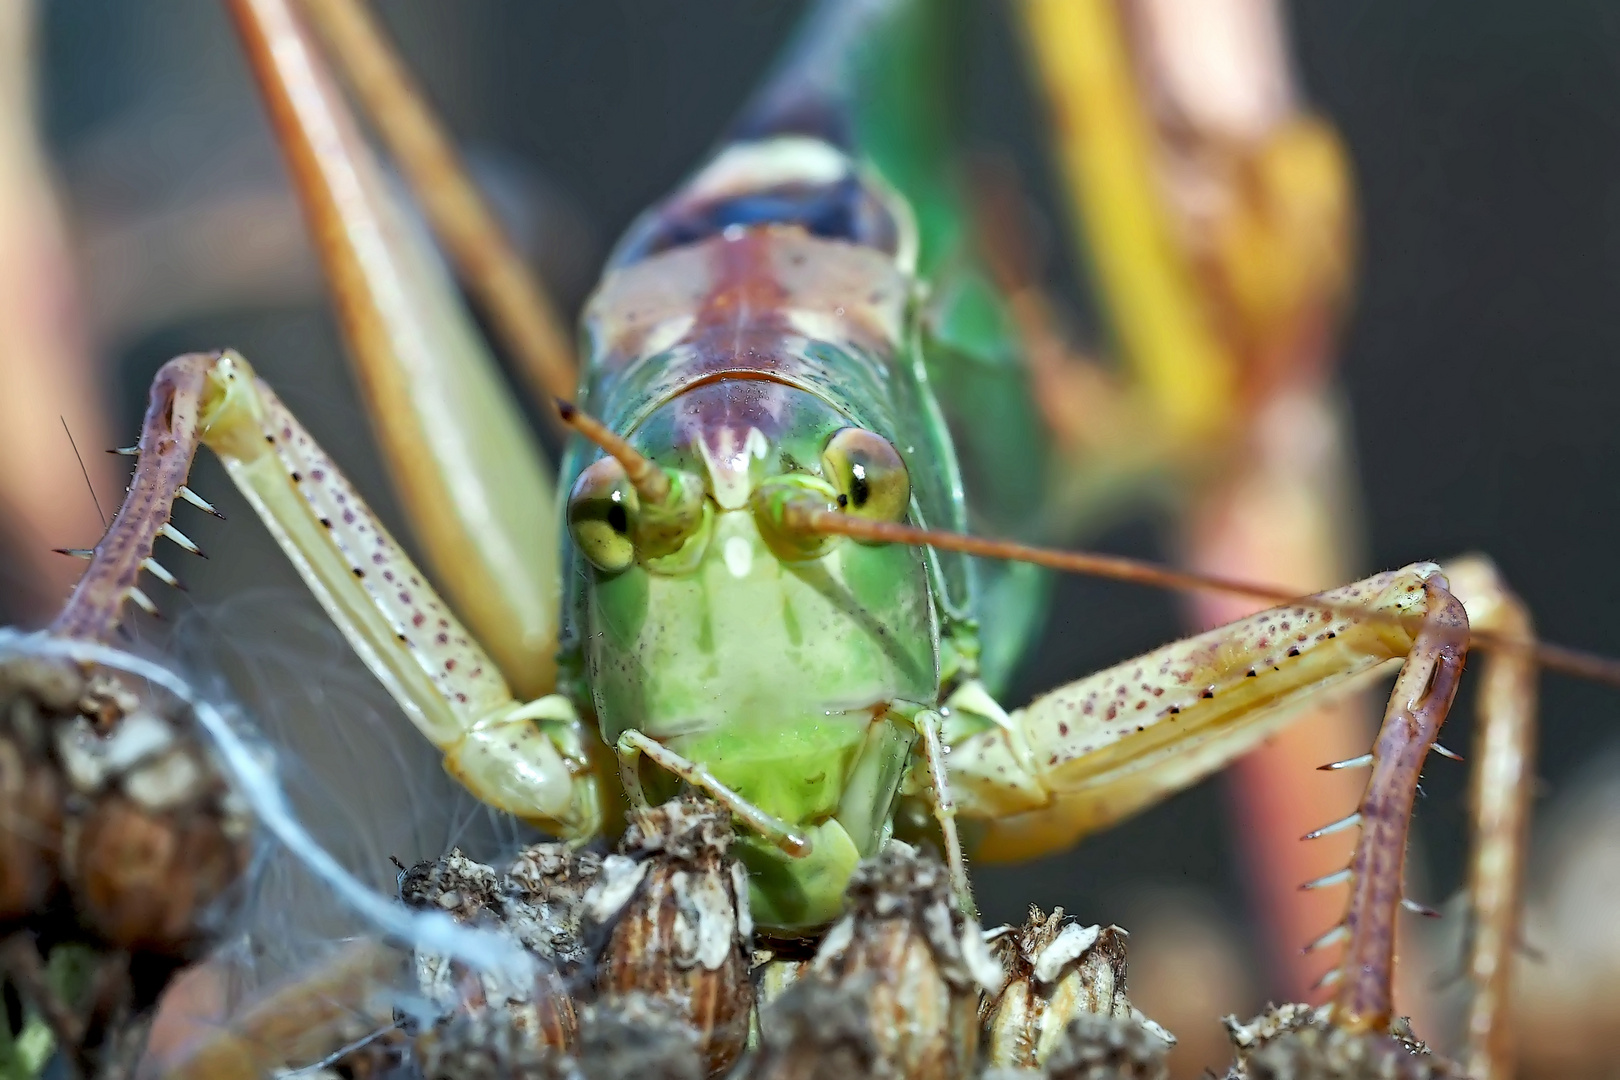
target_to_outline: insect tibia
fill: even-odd
[[[1421,596],[1411,598],[1424,618],[1394,688],[1373,753],[1372,771],[1358,811],[1362,829],[1349,867],[1340,874],[1349,881],[1351,895],[1344,923],[1351,929],[1340,971],[1347,973],[1332,1005],[1332,1023],[1353,1032],[1387,1032],[1394,1015],[1393,986],[1396,918],[1403,904],[1404,860],[1420,772],[1455,696],[1469,637],[1468,619],[1462,604],[1449,592],[1445,578],[1434,572],[1423,579]]]
[[[155,617],[158,607],[137,585],[143,570],[167,584],[178,587],[175,577],[153,559],[153,547],[159,535],[198,555],[198,546],[170,523],[174,499],[188,496],[185,484],[199,440],[199,416],[207,387],[206,371],[214,357],[196,353],[165,365],[153,382],[139,444],[135,447],[136,467],[124,500],[111,525],[93,550],[67,549],[63,553],[89,558],[89,566],[50,629],[57,636],[106,642],[118,626],[126,600]]]
[[[1537,728],[1537,668],[1528,651],[1500,650],[1486,658],[1476,694],[1476,735],[1473,743],[1470,806],[1475,831],[1467,887],[1468,952],[1465,967],[1472,989],[1463,1028],[1467,1033],[1466,1072],[1474,1077],[1508,1076],[1517,1057],[1513,1043],[1513,975],[1520,941]],[[1520,639],[1534,639],[1534,628],[1529,612],[1488,559],[1473,555],[1447,563],[1446,573],[1469,612],[1471,625]]]

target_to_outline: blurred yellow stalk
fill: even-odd
[[[1351,580],[1360,568],[1352,467],[1343,448],[1346,429],[1327,377],[1353,259],[1351,182],[1348,160],[1332,127],[1303,110],[1298,100],[1276,0],[1022,0],[1017,7],[1052,120],[1055,155],[1068,189],[1079,251],[1095,279],[1127,389],[1120,397],[1142,421],[1122,425],[1123,438],[1155,440],[1184,484],[1174,532],[1183,562],[1200,571],[1314,590]],[[1301,893],[1298,884],[1343,865],[1354,834],[1302,844],[1298,837],[1346,814],[1357,803],[1363,776],[1319,774],[1316,765],[1365,753],[1374,734],[1372,719],[1359,700],[1321,709],[1237,766],[1230,786],[1241,848],[1273,965],[1273,991],[1303,1000],[1328,960],[1298,950],[1342,918],[1344,897],[1335,891]],[[1201,629],[1247,615],[1253,607],[1221,598],[1195,603],[1191,620]],[[1407,963],[1400,1009],[1413,1015],[1426,1010],[1422,963]],[[1067,435],[1097,453],[1096,439]]]

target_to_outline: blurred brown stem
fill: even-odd
[[[0,4],[0,328],[0,503],[8,512],[4,527],[21,562],[0,577],[16,589],[17,614],[34,619],[49,614],[81,571],[81,565],[51,553],[51,547],[87,544],[102,532],[97,509],[63,429],[64,423],[81,449],[93,489],[108,506],[117,500],[116,466],[101,451],[110,445],[103,403],[91,357],[64,226],[36,130],[34,85],[35,5],[28,0]]]

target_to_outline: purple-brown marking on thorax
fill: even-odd
[[[837,405],[851,383],[847,363],[862,367],[855,381],[876,389],[887,382],[889,366],[901,362],[901,337],[911,280],[886,255],[868,248],[812,237],[793,227],[761,226],[741,229],[656,256],[611,273],[587,309],[585,321],[592,348],[590,406],[619,432],[628,434],[658,405],[701,383],[719,379],[765,379],[803,388]],[[839,353],[832,361],[818,345]]]

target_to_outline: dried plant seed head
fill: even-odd
[[[891,842],[876,858],[865,861],[855,870],[846,894],[847,914],[826,933],[812,965],[812,974],[842,987],[867,986],[869,1028],[888,1067],[898,1076],[940,1078],[967,1076],[973,1064],[977,1046],[980,993],[999,991],[1004,975],[985,944],[980,926],[956,908],[947,870],[936,858],[920,856],[906,844]]]
[[[1402,1016],[1394,1019],[1391,1024],[1390,1037],[1403,1046],[1414,1055],[1423,1056],[1433,1055],[1427,1043],[1417,1038],[1411,1026],[1409,1017]]]
[[[811,962],[808,956],[781,955],[768,950],[755,950],[753,969],[757,1000],[756,1009],[761,1015],[777,999],[798,983],[809,970]]]
[[[1248,1080],[1449,1080],[1461,1080],[1466,1075],[1458,1065],[1433,1055],[1417,1055],[1397,1039],[1387,1036],[1351,1032],[1336,1028],[1323,1027],[1285,1033],[1252,1054],[1245,1063],[1228,1074],[1229,1078]]]
[[[640,994],[664,1004],[696,1030],[710,1071],[719,1072],[736,1059],[746,1043],[754,997],[747,875],[739,862],[729,855],[732,837],[729,813],[715,803],[698,795],[685,795],[634,816],[617,855],[608,857],[585,899],[586,923],[604,929],[608,940],[598,967],[597,988],[607,1001]]]
[[[1126,932],[1118,927],[1085,926],[1065,920],[1061,907],[1046,915],[1032,907],[1029,920],[1020,928],[1009,928],[993,940],[991,950],[1006,970],[1008,978],[1000,993],[986,997],[981,1012],[987,1041],[986,1058],[989,1065],[1034,1068],[1045,1062],[1061,1040],[1071,1020],[1080,1015],[1094,1015],[1131,1020],[1136,1015],[1126,995]],[[1147,1031],[1160,1041],[1172,1046],[1174,1040],[1157,1025],[1147,1021]]]
[[[78,703],[79,712],[97,725],[98,730],[106,732],[122,717],[138,711],[141,700],[117,677],[107,672],[92,672],[86,677],[84,689]]]
[[[718,804],[700,794],[686,794],[632,816],[620,846],[621,854],[638,857],[661,854],[686,863],[723,859],[728,853],[734,838],[729,814]]]
[[[458,992],[454,1010],[436,1026],[440,1027],[466,1016],[497,1016],[501,1025],[523,1037],[528,1045],[565,1051],[576,1044],[578,1031],[577,1006],[567,980],[547,963],[541,962],[532,979],[518,982],[503,976],[453,967]]]
[[[1222,1019],[1240,1060],[1253,1050],[1287,1032],[1318,1026],[1326,1022],[1329,1009],[1298,1003],[1289,1003],[1272,1007],[1246,1024],[1230,1015]]]
[[[585,895],[601,874],[602,856],[594,852],[575,850],[565,843],[537,843],[522,849],[504,871],[503,905],[507,925],[529,949],[553,958],[560,970],[570,974],[595,959],[585,944],[583,917]]]
[[[382,1031],[354,1032],[347,1041],[350,1047],[334,1060],[324,1074],[316,1072],[316,1076],[330,1075],[341,1080],[386,1080],[404,1075],[415,1075],[408,1063],[412,1044],[401,1027],[392,1027]],[[357,1025],[360,1017],[354,1017]]]
[[[871,1030],[868,1017],[869,999],[876,976],[870,975],[837,985],[819,978],[800,979],[781,991],[769,1005],[761,1008],[759,1045],[742,1060],[730,1080],[877,1080],[898,1075],[883,1056]]]
[[[464,924],[483,925],[498,922],[497,875],[493,867],[466,858],[459,849],[454,849],[440,859],[418,863],[400,877],[400,899],[409,907],[446,913]],[[482,981],[445,955],[417,950],[413,958],[417,985],[422,994],[448,1016],[473,1005],[466,1000],[472,989],[468,981]],[[472,994],[477,1005],[485,1004],[491,995],[504,996],[499,987],[487,986]]]
[[[472,924],[481,921],[487,913],[498,913],[500,906],[500,877],[494,868],[467,858],[457,847],[438,860],[418,863],[403,874],[400,881],[400,898],[408,906],[419,909],[444,911],[460,922]]]
[[[418,989],[447,1015],[422,1037],[431,1040],[444,1037],[446,1029],[468,1017],[499,1017],[488,1021],[492,1028],[521,1034],[531,1046],[570,1047],[577,1033],[577,1013],[568,978],[551,946],[563,939],[574,950],[578,937],[548,924],[548,913],[528,901],[529,888],[515,886],[509,875],[470,859],[457,848],[439,860],[416,865],[401,877],[401,897],[410,907],[447,912],[458,921],[486,928],[511,939],[513,950],[526,950],[539,961],[532,979],[515,980],[508,972],[475,972],[441,955],[419,951],[415,956]],[[569,859],[545,862],[544,866],[572,879],[577,869]],[[533,860],[520,871],[529,878],[544,871]],[[557,889],[558,896],[567,896],[567,889]]]
[[[0,669],[0,921],[11,924],[45,912],[59,885],[65,794],[62,776],[50,754],[44,710],[49,706],[18,684],[25,681],[15,666]]]
[[[554,904],[577,922],[579,905],[601,869],[601,856],[594,852],[577,850],[564,842],[540,842],[523,847],[505,869],[507,888],[533,905]]]
[[[179,961],[207,950],[240,898],[238,883],[252,856],[252,819],[187,706],[156,689],[138,693],[113,672],[23,654],[0,661],[0,840],[6,858],[0,873],[0,915],[34,925],[71,910],[79,932],[114,947]],[[71,902],[57,903],[53,894],[59,886]]]
[[[534,1043],[530,1037],[508,1014],[498,1010],[484,1010],[456,1015],[416,1040],[416,1057],[423,1080],[584,1080],[577,1061],[551,1047]]]
[[[1417,1041],[1404,1021],[1397,1021],[1390,1033],[1363,1033],[1344,1030],[1331,1022],[1329,1007],[1315,1008],[1300,1003],[1274,1007],[1245,1025],[1229,1015],[1225,1021],[1238,1058],[1227,1074],[1227,1080],[1461,1080],[1465,1074],[1458,1065],[1428,1052],[1427,1047]]]
[[[723,1070],[710,1068],[702,1036],[686,1018],[684,1011],[663,998],[633,993],[583,1007],[577,1056],[584,1080],[700,1080]]]
[[[1045,1063],[1046,1076],[1051,1080],[1167,1080],[1169,1073],[1166,1058],[1171,1045],[1133,1017],[1078,1013],[1065,1027]]]

